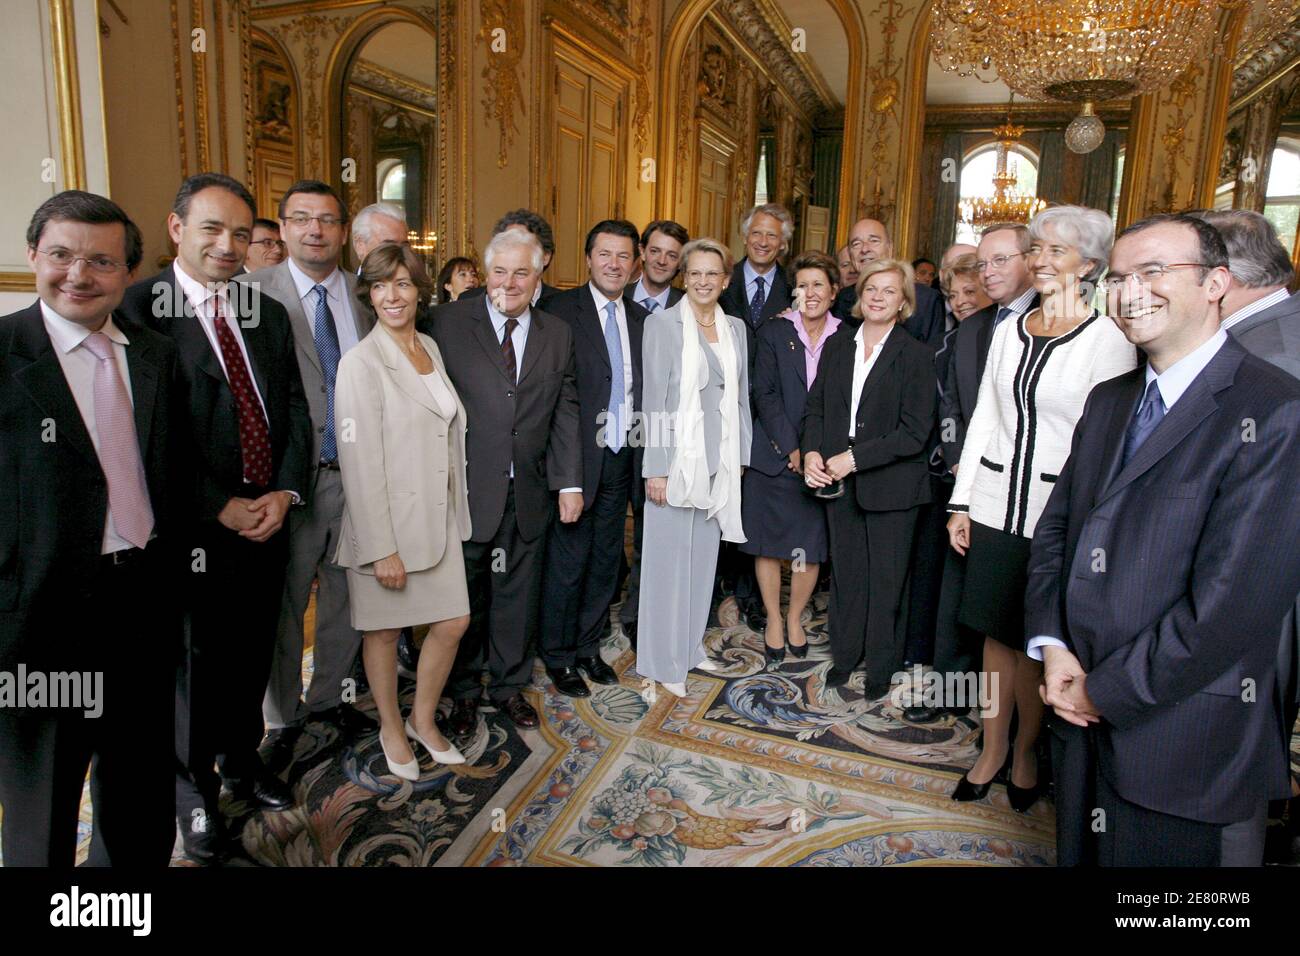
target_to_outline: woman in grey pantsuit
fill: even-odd
[[[644,519],[637,661],[637,672],[660,682],[675,695],[684,697],[686,674],[694,667],[712,668],[701,644],[709,613],[720,540],[745,542],[741,518],[741,473],[749,462],[751,438],[746,332],[743,320],[725,315],[716,303],[731,276],[732,262],[727,248],[713,239],[698,239],[681,250],[686,293],[676,306],[647,318],[643,340],[643,432],[647,506]]]

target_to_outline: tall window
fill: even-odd
[[[768,170],[770,139],[765,137],[760,137],[759,142],[760,151],[757,164],[754,201],[754,206],[766,204],[769,200],[767,184],[768,180]]]
[[[405,183],[406,167],[404,163],[396,159],[388,159],[380,163],[377,172],[377,191],[381,201],[391,202],[399,206],[405,207]]]
[[[1266,192],[1264,214],[1274,226],[1284,247],[1293,254],[1296,245],[1297,227],[1300,222],[1300,141],[1280,138],[1273,153]]]
[[[993,178],[996,170],[997,148],[995,143],[989,143],[975,149],[966,157],[961,170],[959,184],[960,200],[994,196]],[[1007,159],[1009,171],[1016,173],[1015,191],[1021,195],[1037,196],[1038,158],[1034,152],[1026,147],[1017,145],[1010,148]],[[955,242],[978,244],[978,236],[974,228],[967,222],[958,222]]]

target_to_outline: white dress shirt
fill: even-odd
[[[594,301],[603,334],[608,320],[607,304],[613,301],[620,336],[623,370],[624,398],[629,427],[633,408],[633,372],[630,345],[630,337],[627,324],[624,302],[621,296],[611,299],[598,289],[593,283],[589,282],[588,286]]]
[[[96,426],[94,394],[94,378],[98,359],[83,343],[92,334],[90,330],[59,315],[42,300],[40,304],[44,325],[62,370],[97,454],[101,445]],[[129,340],[109,316],[100,330],[111,340],[118,370],[126,387],[128,399],[134,404],[126,352]],[[135,547],[117,533],[110,505],[106,510],[105,525],[101,541],[101,554],[109,554]]]
[[[1157,373],[1148,362],[1145,371],[1144,395],[1152,380],[1156,382],[1167,415],[1173,407],[1227,341],[1227,334],[1222,327],[1213,336],[1196,349],[1161,373]],[[1026,653],[1031,659],[1042,660],[1044,646],[1066,647],[1065,642],[1054,636],[1038,635],[1028,642]]]
[[[179,260],[174,260],[173,269],[182,290],[201,325],[228,381],[230,377],[215,331],[215,314],[217,297],[221,298],[223,314],[232,320],[239,314],[231,305],[228,285],[223,284],[219,289],[211,288],[189,276],[180,266]],[[227,322],[243,356],[254,391],[263,410],[264,417],[269,422],[265,401],[261,394],[239,320]]]
[[[669,308],[668,300],[671,286],[667,286],[657,295],[651,295],[643,284],[643,277],[639,277],[634,287],[632,298],[637,304],[644,306],[647,299],[653,300],[657,305],[655,312]]]
[[[1221,321],[1221,329],[1227,330],[1238,324],[1249,317],[1289,298],[1290,294],[1287,288],[1283,287],[1239,309]]]
[[[289,271],[293,279],[306,318],[313,331],[318,297],[312,290],[318,284],[326,289],[328,305],[334,321],[340,349],[340,357],[359,342],[353,306],[344,274],[337,268],[324,280],[318,283],[299,268],[293,260],[288,259]]]
[[[850,408],[849,437],[854,439],[856,426],[856,412],[867,377],[878,360],[885,343],[893,333],[894,327],[890,327],[880,341],[873,346],[869,357],[864,357],[865,346],[864,341],[865,322],[854,335],[854,365],[852,387],[852,404]]]

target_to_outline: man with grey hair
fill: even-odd
[[[554,233],[550,225],[540,214],[528,209],[516,209],[506,213],[493,225],[492,236],[494,237],[508,230],[532,235],[540,245],[543,256],[541,270],[543,274],[549,266],[555,251]],[[543,280],[537,284],[532,302],[535,307],[542,298],[558,293],[560,289],[550,286]],[[485,293],[486,284],[465,291],[461,297],[476,297]]]
[[[384,242],[405,243],[407,239],[408,229],[403,210],[392,202],[377,202],[363,208],[354,219],[352,227],[352,246],[360,273],[360,264],[369,252]]]
[[[726,314],[743,319],[748,327],[748,373],[752,382],[757,343],[757,331],[763,323],[790,307],[793,295],[778,260],[787,251],[793,236],[793,217],[782,205],[767,202],[751,209],[740,225],[746,255],[734,266],[729,283],[717,302]],[[754,577],[753,557],[742,554],[733,544],[723,543],[719,564],[722,581],[733,582],[735,597],[745,623],[757,633],[764,633],[766,617]]]
[[[532,305],[544,264],[540,241],[523,229],[505,229],[492,238],[485,252],[486,294],[443,304],[433,310],[431,329],[470,423],[466,439],[467,474],[472,533],[463,548],[472,622],[458,649],[448,685],[455,704],[447,726],[451,735],[463,738],[477,729],[483,670],[488,670],[487,693],[497,708],[522,729],[538,726],[538,714],[521,694],[531,682],[534,640],[538,625],[541,573],[548,529],[558,501],[560,522],[575,523],[582,512],[582,467],[575,353],[569,324]]]

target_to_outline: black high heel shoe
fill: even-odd
[[[805,641],[802,645],[794,645],[790,643],[787,636],[786,648],[792,657],[802,660],[806,658],[808,653],[808,642],[806,632],[804,633]]]
[[[992,784],[992,781],[980,784],[971,783],[967,775],[963,775],[951,796],[952,800],[959,802],[969,802],[983,799],[987,794]]]
[[[1028,788],[1022,788],[1015,785],[1008,780],[1006,786],[1008,801],[1014,811],[1025,814],[1037,801],[1042,792],[1038,783]]]
[[[784,661],[786,654],[786,645],[779,648],[774,648],[766,644],[765,641],[764,646],[766,662],[768,665],[775,664],[780,664]]]

